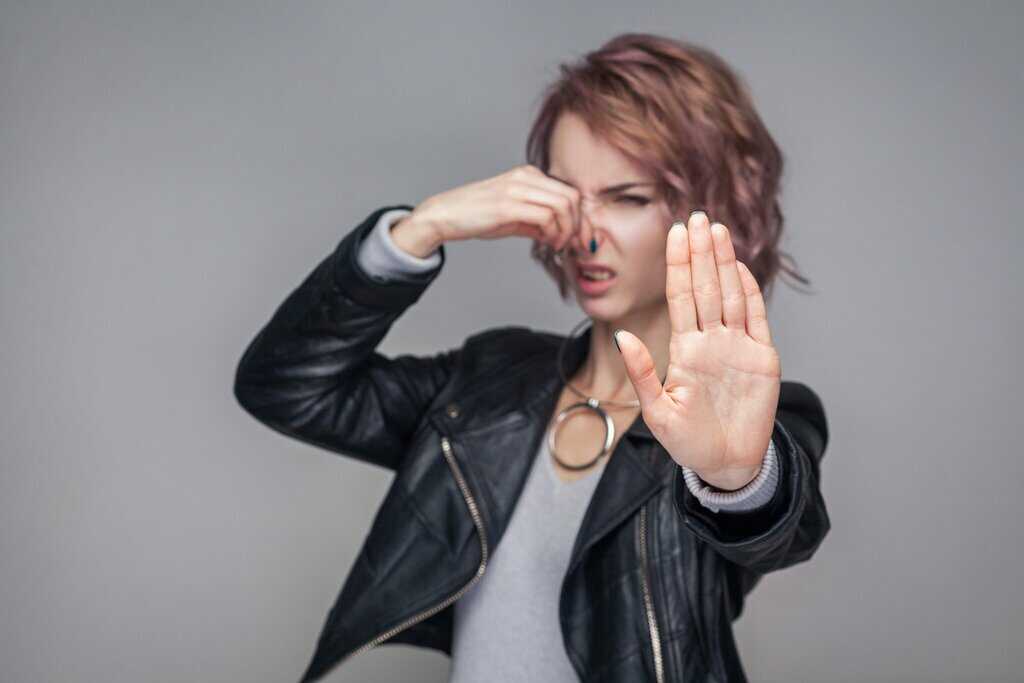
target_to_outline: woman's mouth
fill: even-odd
[[[604,293],[610,289],[616,278],[616,273],[609,268],[601,266],[578,266],[576,272],[576,281],[579,288],[583,293],[589,296],[596,296]]]

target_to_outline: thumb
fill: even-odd
[[[652,357],[646,346],[638,337],[623,329],[618,329],[613,334],[613,338],[622,356],[628,377],[633,385],[640,403],[641,411],[645,413],[650,413],[663,391],[663,386],[657,374],[657,370]]]

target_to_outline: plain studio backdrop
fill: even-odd
[[[232,397],[233,372],[245,346],[291,289],[367,214],[386,203],[410,203],[524,163],[524,139],[542,88],[556,75],[556,65],[626,30],[662,33],[712,47],[739,71],[786,156],[783,245],[813,283],[810,295],[779,282],[768,311],[785,378],[805,382],[823,397],[832,432],[821,475],[833,529],[811,561],[772,575],[757,587],[736,627],[741,656],[753,681],[1024,681],[1024,591],[1021,580],[1024,503],[1021,434],[1020,175],[1024,139],[1020,3],[785,4],[568,2],[467,3],[6,3],[0,9],[0,292],[1,303],[0,680],[15,683],[43,681],[296,681],[390,481],[389,472],[282,437],[245,414]],[[487,327],[514,323],[564,333],[582,318],[529,258],[526,238],[449,244],[445,271],[379,347],[386,354],[435,352]],[[332,670],[327,681],[446,681],[450,661],[437,651],[386,644]]]

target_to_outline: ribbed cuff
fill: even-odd
[[[441,262],[439,249],[435,249],[428,257],[420,258],[406,252],[393,243],[390,232],[391,226],[400,218],[411,213],[408,209],[391,209],[382,214],[368,236],[361,244],[357,254],[359,265],[371,276],[377,279],[406,279],[413,276],[417,276],[437,268]]]
[[[691,469],[681,465],[687,487],[703,506],[715,512],[724,511],[748,511],[758,508],[771,500],[778,484],[778,463],[774,440],[770,440],[768,448],[764,456],[760,470],[754,480],[742,488],[735,491],[721,491],[707,484]]]

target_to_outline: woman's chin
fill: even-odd
[[[581,309],[592,319],[606,321],[618,319],[628,312],[628,307],[621,297],[612,296],[591,297],[576,291],[576,299]]]

